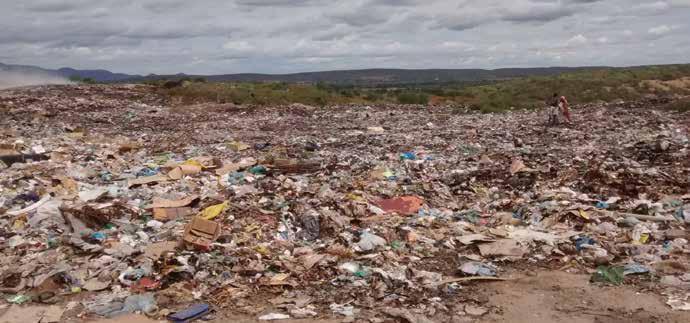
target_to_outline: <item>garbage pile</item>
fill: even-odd
[[[269,321],[292,318],[399,319],[417,323],[460,312],[478,317],[490,310],[465,292],[520,268],[543,268],[591,274],[595,284],[634,284],[640,280],[652,281],[672,310],[690,310],[690,263],[687,224],[690,220],[689,115],[653,109],[652,102],[634,102],[573,107],[574,124],[547,128],[541,111],[524,111],[501,114],[457,114],[452,107],[386,106],[338,106],[319,108],[301,105],[261,107],[215,104],[175,107],[147,86],[121,85],[31,87],[0,92],[0,215],[0,290],[5,308],[39,304],[47,308],[32,314],[41,322],[141,313],[155,318],[182,321],[229,311]]]

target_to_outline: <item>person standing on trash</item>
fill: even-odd
[[[548,115],[548,120],[547,125],[554,125],[558,124],[559,104],[559,98],[558,93],[554,93],[552,98],[546,100],[547,109]]]
[[[569,104],[565,96],[561,96],[559,100],[559,107],[563,116],[567,123],[570,124],[571,122],[571,118],[569,108]]]

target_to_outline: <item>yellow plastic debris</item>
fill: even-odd
[[[360,196],[353,193],[348,193],[346,196],[347,199],[357,202],[364,202],[367,200]]]
[[[207,207],[203,211],[198,214],[198,216],[203,218],[207,220],[210,220],[216,217],[222,213],[228,206],[230,201],[226,201],[223,203]]]
[[[247,145],[241,142],[235,141],[231,141],[233,142],[228,143],[228,147],[232,149],[233,151],[237,152],[249,149],[250,147]]]
[[[255,251],[259,253],[260,254],[265,256],[270,254],[270,250],[265,246],[261,245],[259,245],[255,247]]]
[[[583,210],[580,209],[579,211],[579,215],[583,218],[587,220],[590,220],[590,217],[588,213]]]
[[[26,227],[27,219],[25,215],[20,216],[22,217],[16,219],[13,224],[12,228],[15,230],[22,230]]]
[[[186,161],[181,165],[185,165],[196,166],[200,168],[203,168],[203,166],[199,161],[192,159],[190,159]]]

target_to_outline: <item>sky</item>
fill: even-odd
[[[566,66],[626,66],[651,64],[690,63],[690,0],[640,1],[636,0],[94,0],[0,0],[0,63],[35,65],[49,68],[70,67],[84,69],[100,68],[131,74],[218,74],[251,72],[277,73],[368,68],[484,68]]]

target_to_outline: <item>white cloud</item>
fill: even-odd
[[[567,41],[567,45],[569,46],[573,46],[582,45],[586,44],[588,41],[587,37],[581,34],[577,34],[579,35],[574,36]]]
[[[442,48],[447,48],[453,50],[469,50],[474,49],[474,46],[468,43],[456,41],[446,41],[441,44]]]
[[[632,10],[637,12],[649,14],[657,14],[665,12],[673,7],[666,1],[657,1],[655,2],[645,3],[632,6]]]
[[[227,50],[237,51],[241,52],[245,52],[253,50],[255,47],[252,45],[247,41],[228,41],[223,44],[223,48]]]
[[[653,63],[686,62],[690,46],[686,35],[690,34],[690,0],[393,0],[356,0],[342,1],[312,0],[214,0],[196,1],[174,0],[43,0],[21,1],[0,0],[0,11],[11,13],[0,19],[0,63],[27,64],[49,67],[101,68],[130,73],[194,73],[273,72],[278,73],[349,68],[392,67],[425,68],[489,68],[558,65],[637,65]],[[654,49],[646,46],[653,39]]]
[[[649,29],[648,32],[650,34],[659,36],[662,35],[669,33],[672,29],[672,28],[666,25],[659,25],[661,26],[654,27]]]
[[[681,7],[686,7],[690,6],[690,0],[670,0],[668,1],[671,5]]]

